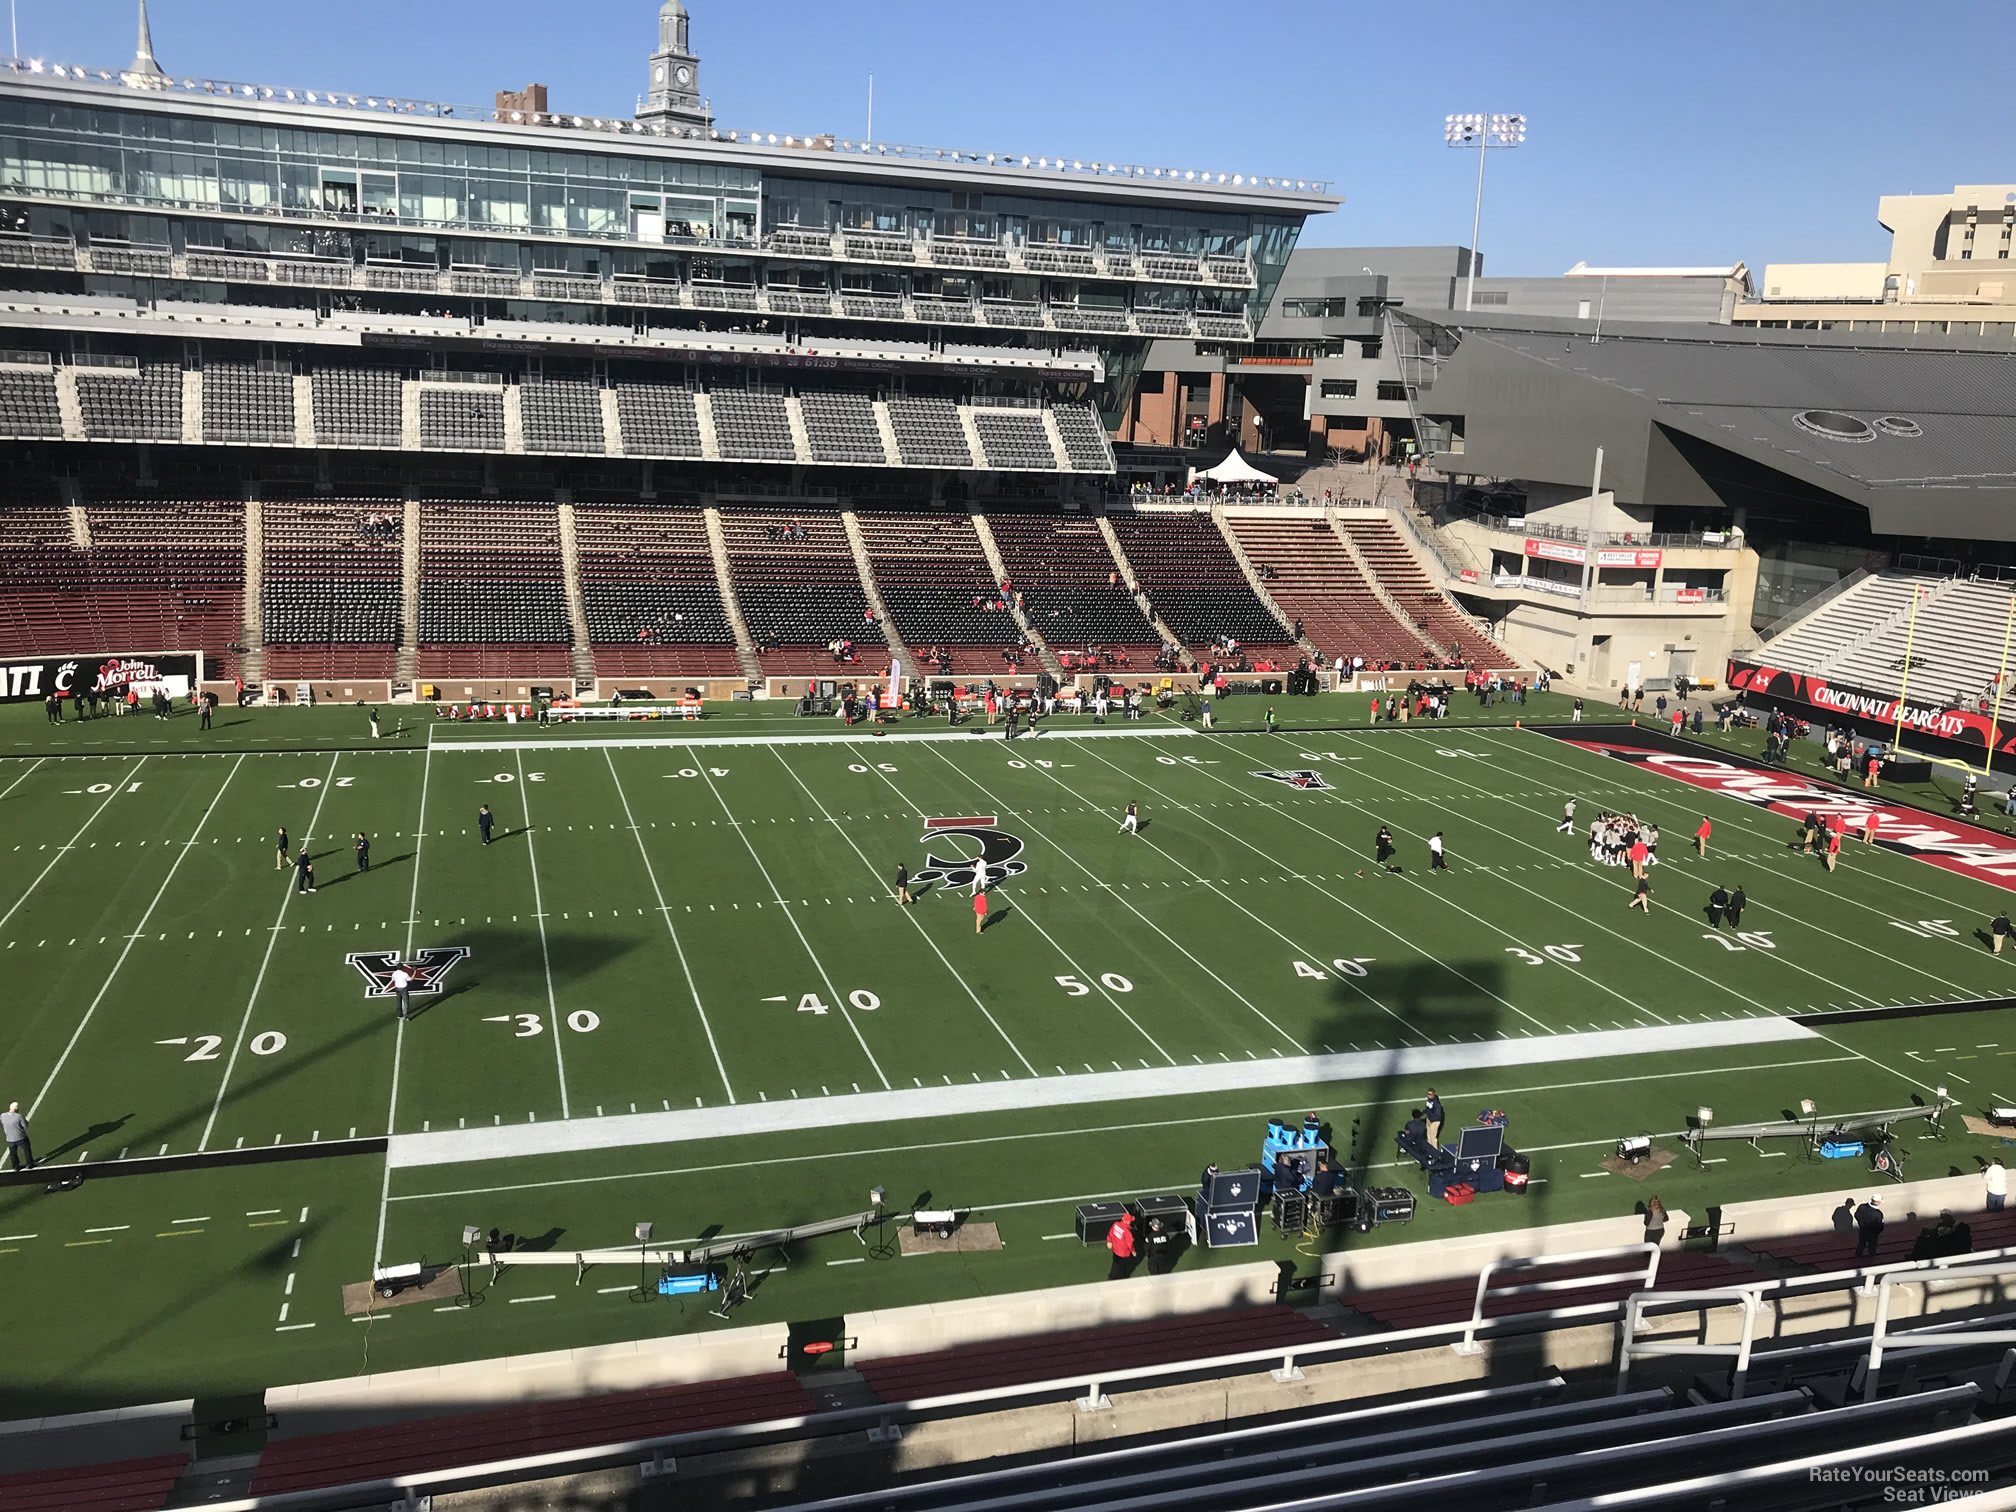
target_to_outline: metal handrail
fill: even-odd
[[[1937,1262],[1913,1271],[1894,1271],[1882,1276],[1876,1290],[1876,1314],[1872,1327],[1864,1384],[1865,1400],[1875,1400],[1884,1350],[1950,1348],[1981,1344],[2016,1346],[2016,1330],[2008,1329],[1972,1332],[1964,1340],[1952,1336],[1924,1337],[1891,1334],[1889,1328],[1892,1295],[1900,1285],[1928,1286],[1935,1281],[1998,1281],[2016,1274],[2016,1261],[2006,1249],[1998,1260],[1983,1265],[1973,1255],[1941,1257],[1949,1263],[1943,1267]]]
[[[1648,1289],[1656,1282],[1661,1247],[1649,1241],[1631,1245],[1539,1257],[1494,1258],[1486,1262],[1479,1274],[1472,1314],[1461,1339],[1451,1347],[1462,1356],[1482,1353],[1474,1335],[1484,1320],[1483,1309],[1487,1294],[1507,1297],[1633,1281]],[[1637,1270],[1514,1285],[1491,1292],[1491,1282],[1496,1274],[1518,1270],[1552,1269],[1582,1261],[1618,1258],[1636,1254],[1643,1262]]]
[[[1617,1391],[1621,1396],[1627,1389],[1630,1366],[1636,1357],[1691,1355],[1726,1356],[1734,1357],[1731,1399],[1743,1398],[1761,1305],[1759,1290],[1752,1284],[1731,1287],[1658,1293],[1653,1291],[1637,1292],[1625,1300],[1626,1311],[1618,1356]],[[1711,1305],[1739,1305],[1744,1311],[1741,1339],[1736,1345],[1719,1345],[1683,1340],[1638,1341],[1637,1332],[1648,1303],[1666,1303],[1683,1301]]]

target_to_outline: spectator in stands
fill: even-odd
[[[1879,1196],[1873,1195],[1855,1210],[1855,1222],[1857,1233],[1856,1259],[1875,1258],[1885,1220]]]

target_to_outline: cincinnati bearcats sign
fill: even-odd
[[[408,991],[413,994],[434,994],[442,992],[452,968],[472,955],[469,947],[430,947],[403,959],[403,963],[412,979]],[[402,957],[391,951],[349,953],[345,958],[367,981],[367,999],[383,999],[393,996],[391,981],[394,971],[402,964]]]
[[[919,883],[942,882],[950,886],[966,886],[974,882],[977,866],[984,862],[989,882],[1026,873],[1028,864],[1019,859],[1025,845],[1021,838],[997,828],[997,816],[974,816],[970,817],[926,819],[922,842],[935,848],[925,856],[925,866],[914,874],[913,880]],[[977,855],[944,859],[934,853],[939,839],[956,836],[979,847]]]
[[[129,687],[149,694],[156,685],[166,684],[173,694],[188,690],[199,677],[199,657],[194,653],[154,656],[123,656],[101,655],[55,658],[30,658],[0,662],[0,703],[40,702],[53,695],[66,700],[85,692],[123,696]]]

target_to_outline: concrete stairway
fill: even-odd
[[[203,412],[204,408],[204,389],[202,372],[185,369],[181,376],[182,398],[181,414],[182,442],[188,445],[202,445],[204,440]]]
[[[711,406],[711,396],[704,392],[695,392],[694,403],[703,460],[720,461],[718,438]]]
[[[576,689],[593,686],[596,676],[591,639],[580,578],[576,511],[570,496],[563,493],[557,502],[557,518],[571,641],[570,652],[572,672]]]
[[[988,519],[976,504],[969,512],[972,525],[981,544],[996,583],[1012,580]],[[1011,612],[1027,640],[1035,647],[1044,666],[1052,675],[1062,677],[1065,671],[1055,653],[1024,609],[1016,606],[1011,595],[1010,602]]]
[[[1179,664],[1194,671],[1196,664],[1194,658],[1165,620],[1160,617],[1146,593],[1139,589],[1140,582],[1109,519],[1103,515],[1098,520],[1099,530],[1125,582],[1135,586],[1134,599],[1141,612],[1151,621],[1165,646],[1177,646],[1179,653]]]
[[[753,682],[761,682],[763,675],[759,655],[736,596],[727,544],[718,507],[710,504],[703,511],[715,572],[725,612],[736,638],[738,659],[745,676]]]
[[[795,457],[800,464],[810,464],[813,460],[809,436],[799,401],[794,397],[787,397],[785,401],[786,416],[792,437]]]
[[[87,437],[77,386],[76,369],[62,365],[56,370],[55,383],[64,439],[68,441],[83,442]]]
[[[263,506],[257,487],[248,488],[244,506],[244,553],[240,640],[246,649],[241,655],[240,674],[248,687],[257,688],[263,681]]]
[[[1211,517],[1241,570],[1250,588],[1273,615],[1283,630],[1307,655],[1316,656],[1320,654],[1309,637],[1294,635],[1295,618],[1276,601],[1256,566],[1233,530],[1229,527],[1224,509],[1215,505],[1210,510]]]
[[[605,454],[611,456],[625,455],[617,390],[610,386],[601,390],[599,396],[605,440]]]
[[[312,449],[316,446],[314,407],[313,379],[305,375],[295,375],[291,381],[293,394],[295,429],[294,443],[296,447]]]
[[[419,603],[421,562],[420,502],[410,492],[404,503],[402,539],[402,598],[400,643],[395,657],[394,672],[395,686],[413,687],[417,674],[417,650],[420,633],[420,607]],[[417,434],[418,422],[417,386],[409,383],[406,387],[413,431]]]
[[[523,454],[525,450],[522,402],[522,388],[516,383],[506,383],[502,389],[503,405],[504,450],[508,454]]]
[[[1347,555],[1363,575],[1369,588],[1385,609],[1419,640],[1424,651],[1432,656],[1439,656],[1445,651],[1391,593],[1382,582],[1379,575],[1350,534],[1346,531],[1333,511],[1326,511],[1325,516]]]
[[[873,411],[887,462],[891,467],[902,465],[900,447],[889,413],[886,401],[877,400],[873,404]]]
[[[422,433],[420,407],[420,384],[412,381],[403,381],[401,387],[401,450],[417,452],[422,449]]]
[[[841,519],[857,569],[866,602],[882,626],[890,654],[899,658],[904,667],[914,669],[914,663],[900,637],[900,627],[891,619],[882,596],[858,516],[852,509],[841,512]]]

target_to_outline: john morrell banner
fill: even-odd
[[[0,662],[0,703],[42,702],[53,694],[68,701],[85,692],[124,697],[129,688],[148,698],[157,687],[174,697],[186,696],[200,676],[200,656],[194,652],[153,655],[107,655],[11,659]]]

